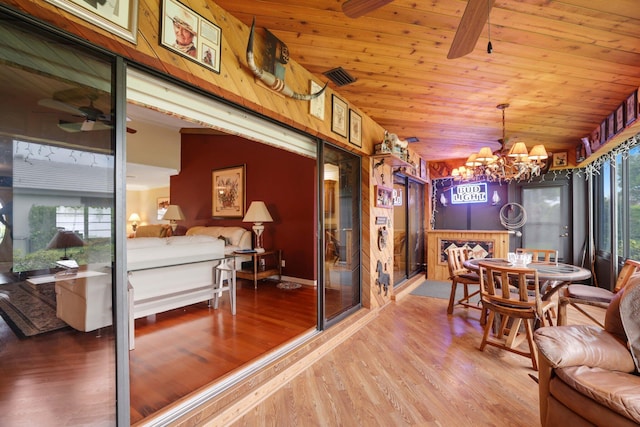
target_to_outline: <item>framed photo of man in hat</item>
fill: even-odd
[[[161,44],[170,50],[209,68],[218,73],[220,72],[221,37],[221,29],[186,6],[175,0],[163,0],[163,9],[161,27]]]

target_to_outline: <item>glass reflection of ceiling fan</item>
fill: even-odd
[[[85,121],[79,122],[72,122],[64,120],[59,120],[58,127],[63,130],[74,133],[74,132],[108,130],[113,128],[111,114],[107,114],[95,107],[93,103],[96,97],[92,95],[86,95],[89,100],[89,105],[77,107],[71,104],[55,99],[55,94],[53,98],[47,98],[39,100],[38,105],[48,108],[64,112],[76,116],[83,117]],[[127,127],[127,133],[136,133],[137,130]],[[127,118],[128,122],[131,119]]]

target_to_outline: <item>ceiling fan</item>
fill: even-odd
[[[468,2],[457,30],[453,41],[447,56],[448,59],[455,59],[466,55],[472,52],[483,29],[489,17],[490,11],[494,4],[495,0],[468,0]]]
[[[345,15],[351,18],[357,18],[367,14],[389,3],[394,0],[346,0],[342,5],[342,10]]]
[[[55,99],[55,94],[53,98],[46,98],[38,101],[38,105],[48,108],[68,113],[75,116],[84,117],[84,122],[72,122],[63,120],[59,120],[58,127],[63,130],[72,133],[84,131],[89,131],[108,130],[113,128],[111,114],[106,114],[94,106],[93,102],[96,98],[93,96],[87,96],[89,100],[89,105],[77,107],[68,103]],[[127,133],[136,133],[137,130],[127,127]],[[127,118],[128,122],[131,119]]]

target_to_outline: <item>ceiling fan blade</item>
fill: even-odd
[[[389,3],[394,0],[346,0],[342,5],[342,10],[345,15],[351,18],[357,18],[364,15],[385,5]]]
[[[479,37],[488,19],[490,11],[494,4],[495,0],[469,0],[466,7],[449,51],[447,58],[452,59],[458,58],[466,55],[472,52],[476,45]]]
[[[94,121],[86,120],[83,122],[69,122],[60,120],[58,124],[59,128],[67,132],[74,133],[84,131],[93,131],[108,130],[113,127],[100,121]]]
[[[85,116],[85,113],[80,109],[69,104],[49,98],[47,98],[38,100],[38,105],[48,108],[53,109],[75,115]]]

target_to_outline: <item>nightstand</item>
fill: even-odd
[[[257,281],[277,274],[280,281],[281,277],[281,250],[267,250],[264,252],[259,253],[255,252],[250,253],[242,252],[236,252],[235,255],[249,256],[251,257],[252,265],[252,269],[241,269],[236,271],[236,277],[251,280],[253,280],[255,289],[257,289]]]

